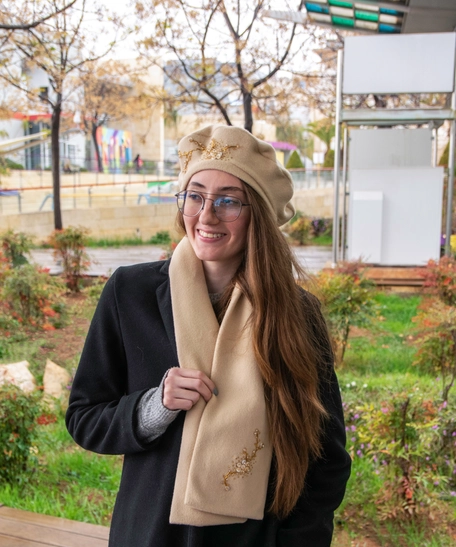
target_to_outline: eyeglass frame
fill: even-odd
[[[202,199],[201,207],[197,213],[193,215],[188,215],[183,212],[183,207],[181,210],[177,203],[178,209],[183,215],[188,217],[193,218],[199,215],[204,209],[207,200],[211,201],[213,202],[212,209],[217,219],[223,222],[233,222],[238,219],[242,212],[242,207],[251,206],[251,203],[244,203],[237,197],[224,194],[214,194],[207,192],[202,192],[195,190],[184,190],[175,194],[176,200],[179,200],[179,197],[185,194],[184,201],[185,206],[186,194],[191,193],[199,195]],[[239,212],[235,219],[229,220],[220,219],[217,214],[214,204],[216,199],[225,198],[227,197],[231,198],[234,200],[238,201],[240,205]],[[215,199],[205,197],[204,194],[211,194],[219,197]]]

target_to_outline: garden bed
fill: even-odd
[[[432,507],[408,513],[395,506],[394,493],[401,485],[388,482],[363,436],[367,430],[373,442],[384,443],[385,424],[377,414],[368,415],[370,406],[380,405],[392,412],[396,398],[411,396],[411,400],[428,402],[437,407],[442,385],[433,373],[423,371],[415,365],[417,350],[417,329],[414,319],[422,306],[429,306],[429,300],[419,295],[403,296],[381,292],[373,296],[375,311],[372,321],[351,329],[343,362],[337,369],[346,413],[349,450],[353,459],[353,469],[343,506],[337,511],[335,547],[450,547],[456,543],[456,487],[452,484],[426,484]],[[0,486],[0,503],[16,508],[98,524],[109,525],[121,472],[122,456],[102,456],[84,451],[72,441],[65,429],[63,411],[56,410],[53,417],[41,420],[32,449],[33,457],[29,471],[16,484]],[[76,296],[65,295],[66,319],[62,328],[46,331],[23,327],[0,340],[2,363],[27,359],[39,382],[48,357],[74,374],[99,291],[88,287]],[[424,462],[427,454],[433,459],[435,446],[418,448]],[[452,393],[447,406],[454,408],[455,399]],[[362,413],[373,421],[362,424]]]

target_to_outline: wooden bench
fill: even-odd
[[[108,547],[109,528],[104,526],[96,525],[50,516],[9,508],[5,506],[0,506],[0,547]]]
[[[425,268],[421,267],[379,267],[373,266],[367,268],[366,277],[374,281],[377,286],[406,287],[422,287],[424,282],[424,276]]]

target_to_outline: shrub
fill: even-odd
[[[12,267],[10,262],[6,256],[4,254],[0,248],[0,287],[2,286],[5,275],[10,271],[11,267]]]
[[[13,331],[14,332],[18,330],[21,324],[18,319],[12,316],[9,309],[4,305],[2,310],[0,307],[0,330],[2,337],[9,337]],[[4,348],[0,350],[0,359],[6,356],[6,352]]]
[[[294,241],[299,244],[304,245],[308,243],[311,237],[312,227],[310,218],[306,216],[298,210],[295,216],[285,229],[285,230]]]
[[[323,235],[332,234],[332,219],[317,218],[313,218],[311,222],[311,237],[318,237]]]
[[[370,458],[374,465],[375,473],[383,479],[383,486],[376,501],[381,519],[392,518],[401,519],[413,517],[419,513],[432,514],[433,509],[443,497],[452,495],[451,490],[454,486],[455,458],[456,414],[454,410],[450,411],[447,405],[438,403],[421,395],[417,389],[410,393],[388,393],[384,400],[378,403],[370,402],[359,405],[344,404],[348,439],[348,447],[353,458]]]
[[[24,168],[24,166],[23,165],[12,160],[8,158],[5,158],[5,161],[6,165],[9,169],[16,170],[23,170]]]
[[[15,318],[20,322],[50,330],[56,327],[61,320],[62,312],[61,305],[57,300],[59,294],[63,288],[58,279],[53,278],[45,271],[33,265],[26,264],[20,267],[11,269],[4,277],[3,295],[3,301],[7,303],[7,307]]]
[[[286,169],[303,168],[304,166],[300,157],[297,151],[295,149],[290,156],[288,160],[286,165]]]
[[[156,171],[157,167],[156,162],[149,160],[144,160],[143,163],[143,171],[147,173],[153,173]]]
[[[29,254],[32,245],[32,241],[31,237],[24,233],[20,232],[15,232],[12,230],[8,230],[1,235],[0,237],[4,256],[12,267],[16,267],[28,262],[28,261],[25,255]]]
[[[375,287],[372,281],[365,278],[364,273],[365,269],[360,262],[344,262],[337,268],[330,271],[326,270],[319,273],[316,277],[319,298],[321,299],[335,347],[335,351],[339,361],[343,361],[351,326],[363,326],[369,324],[371,319],[377,312],[377,306],[374,299]]]
[[[0,480],[8,482],[21,481],[29,463],[36,424],[36,419],[39,413],[39,401],[36,395],[27,395],[15,386],[8,385],[0,387],[0,428]]]
[[[55,256],[62,260],[63,273],[65,278],[66,284],[70,291],[79,292],[81,287],[84,272],[87,271],[90,265],[90,259],[85,250],[88,242],[88,230],[83,228],[69,227],[62,230],[55,230],[50,237],[49,242],[54,249]]]
[[[437,375],[442,383],[442,400],[446,402],[450,391],[456,380],[456,307],[446,305],[442,302],[437,300],[427,307],[421,310],[413,320],[418,326],[418,335],[414,342],[418,349],[415,363],[425,372]]]
[[[171,237],[168,231],[159,231],[154,235],[150,238],[149,243],[153,245],[169,245],[171,242]]]
[[[442,257],[438,262],[431,260],[429,261],[423,274],[424,280],[424,287],[428,289],[431,293],[435,294],[446,304],[452,306],[456,306],[456,259],[449,257]]]
[[[323,167],[326,168],[334,168],[334,159],[335,157],[334,150],[330,149],[325,153]]]
[[[84,291],[88,296],[92,304],[96,304],[98,302],[107,280],[107,277],[101,277],[94,280],[91,284],[86,287]]]

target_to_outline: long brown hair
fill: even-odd
[[[232,285],[225,290],[222,308],[226,308],[233,287],[237,283],[250,301],[253,309],[251,318],[254,350],[263,381],[274,456],[275,476],[274,493],[270,510],[282,519],[292,511],[305,485],[305,479],[310,462],[321,455],[322,447],[321,441],[322,425],[326,412],[319,399],[319,367],[322,361],[322,341],[326,336],[326,325],[319,311],[316,300],[302,292],[295,279],[305,275],[276,224],[275,218],[263,200],[252,188],[245,184],[245,188],[251,208],[251,221],[249,225],[245,257],[237,272]],[[178,213],[178,226],[185,230],[182,214]]]

